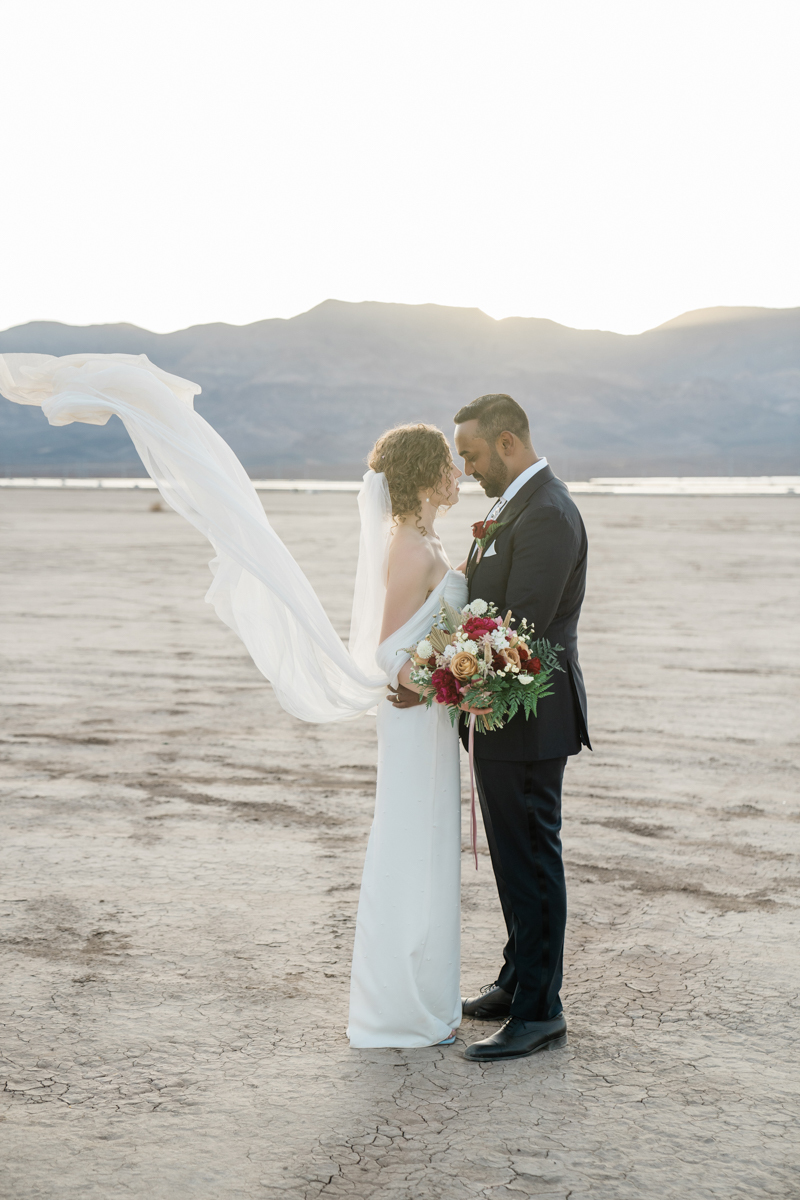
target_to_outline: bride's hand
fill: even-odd
[[[494,710],[491,708],[478,708],[469,706],[465,702],[460,705],[461,711],[470,714],[485,716],[491,714]]]

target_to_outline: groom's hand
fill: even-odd
[[[422,696],[417,692],[398,683],[397,687],[389,693],[388,698],[395,708],[405,709],[418,706],[422,701]]]

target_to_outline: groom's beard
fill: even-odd
[[[486,474],[476,476],[477,480],[484,489],[487,498],[494,498],[502,496],[508,485],[509,470],[494,447],[491,452],[489,466]]]

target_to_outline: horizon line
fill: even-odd
[[[430,301],[414,304],[402,302],[373,300],[351,301],[329,297],[308,308],[289,317],[267,317],[240,324],[220,320],[199,322],[164,331],[155,330],[126,320],[108,321],[96,321],[83,325],[51,318],[33,318],[0,331],[0,335],[32,325],[59,325],[69,329],[91,329],[123,326],[159,337],[166,337],[196,329],[218,326],[241,330],[274,321],[289,322],[308,315],[328,305],[355,307],[368,305],[403,308],[433,308],[465,313],[475,313],[498,324],[508,321],[532,321],[545,323],[574,332],[607,334],[614,337],[634,338],[675,326],[686,319],[703,314],[722,314],[718,320],[710,319],[698,321],[693,324],[725,324],[748,319],[743,315],[737,318],[734,314],[761,314],[785,314],[800,311],[800,306],[775,307],[760,305],[716,305],[686,310],[659,324],[634,333],[624,333],[614,330],[590,326],[570,326],[547,317],[511,315],[497,319],[476,306],[445,305]]]
[[[718,497],[753,496],[800,496],[800,475],[720,476],[684,476],[617,476],[591,477],[587,480],[565,481],[567,487],[574,495],[659,496],[677,497],[684,496]],[[14,477],[0,477],[0,489],[88,490],[93,491],[157,491],[157,484],[148,476],[110,477],[48,476],[20,476]],[[258,492],[273,492],[315,494],[326,493],[352,494],[360,492],[362,480],[288,479],[251,478],[252,487]],[[484,494],[481,486],[473,481],[464,481],[459,489],[466,496]]]

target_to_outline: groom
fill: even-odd
[[[486,1020],[506,1019],[497,1033],[468,1047],[465,1057],[476,1062],[525,1056],[566,1040],[566,1024],[560,998],[566,913],[566,890],[560,843],[562,778],[568,757],[589,746],[585,691],[577,651],[577,626],[585,588],[587,540],[581,516],[566,487],[533,448],[526,413],[509,395],[493,394],[481,396],[455,414],[455,443],[468,475],[479,481],[488,497],[497,498],[486,519],[484,549],[474,542],[466,565],[470,601],[479,598],[496,605],[501,615],[511,608],[516,624],[524,617],[534,626],[534,635],[566,648],[559,658],[564,671],[552,674],[552,695],[541,699],[535,719],[519,712],[503,729],[475,735],[476,774],[483,819],[508,935],[503,966],[496,981],[462,1004],[465,1016]],[[461,738],[466,742],[466,721]]]

